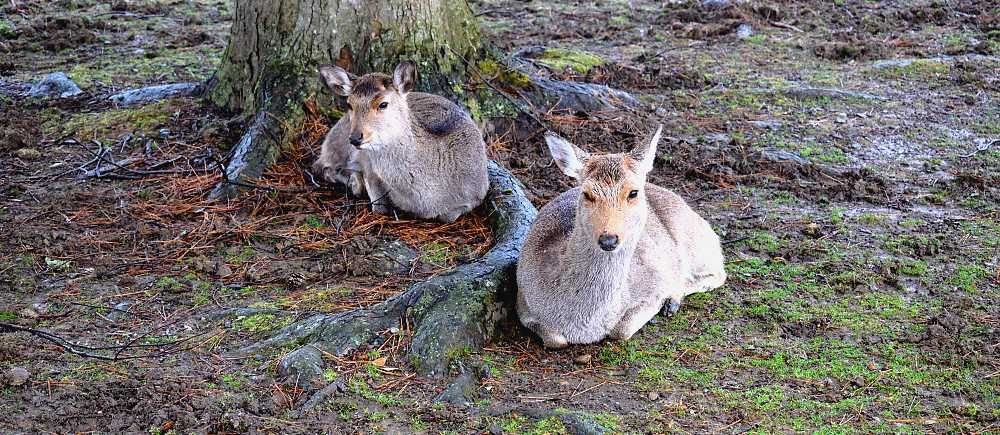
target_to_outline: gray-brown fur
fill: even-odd
[[[351,111],[331,131],[324,142],[320,158],[314,165],[318,172],[334,174],[332,181],[357,185],[356,193],[365,191],[377,212],[387,213],[391,205],[425,219],[436,219],[449,222],[480,204],[488,188],[485,146],[481,133],[470,117],[454,103],[440,96],[411,91],[415,80],[413,63],[403,62],[391,77],[384,74],[368,74],[354,81],[342,68],[324,67],[321,72],[328,86],[337,94],[347,96]],[[336,178],[337,167],[350,168],[358,175]]]
[[[560,168],[569,175],[577,177],[581,185],[560,195],[542,208],[528,235],[517,269],[518,288],[517,309],[522,323],[540,336],[547,347],[558,348],[573,343],[591,343],[607,338],[628,339],[666,304],[673,312],[687,294],[720,287],[726,279],[720,242],[710,225],[673,192],[645,182],[646,174],[652,167],[658,130],[652,142],[630,153],[591,156],[558,138],[546,138]],[[621,240],[613,251],[608,251],[599,246],[597,237],[612,231]],[[635,198],[628,197],[632,189],[638,193]],[[591,200],[584,198],[584,191],[591,196]]]

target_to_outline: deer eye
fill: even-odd
[[[378,109],[382,110],[387,108],[388,106],[388,102],[384,102],[384,101],[378,105]]]
[[[596,200],[595,199],[591,193],[584,191],[583,194],[584,199],[588,201],[589,202],[593,202]]]
[[[631,199],[635,199],[638,195],[638,191],[636,190],[631,190],[628,195],[628,198]]]

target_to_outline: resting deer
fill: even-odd
[[[350,109],[328,133],[313,169],[329,181],[348,184],[355,195],[366,192],[376,212],[387,214],[391,205],[422,218],[452,222],[481,203],[488,189],[487,161],[484,141],[478,128],[469,116],[454,103],[440,96],[412,91],[416,78],[415,63],[406,61],[398,65],[392,76],[374,73],[355,78],[338,66],[326,66],[319,68],[326,85],[336,94],[347,97]]]
[[[549,150],[561,171],[578,180],[578,186],[563,193],[542,208],[530,230],[517,265],[517,309],[522,323],[541,337],[546,347],[561,348],[571,344],[593,343],[608,338],[627,340],[662,309],[675,314],[686,295],[721,287],[726,278],[720,241],[709,224],[697,214],[675,193],[646,182],[647,173],[652,169],[661,130],[660,126],[649,143],[641,144],[628,153],[591,155],[550,132],[545,137]]]

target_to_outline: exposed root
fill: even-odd
[[[829,98],[833,99],[850,98],[879,101],[886,100],[886,98],[876,95],[833,88],[816,87],[806,86],[794,86],[789,88],[777,89],[770,89],[754,88],[749,90],[750,93],[762,95],[780,95],[792,98]]]
[[[119,107],[128,107],[138,105],[148,104],[171,98],[196,95],[201,91],[202,84],[198,83],[177,83],[171,84],[154,86],[129,90],[112,95],[109,99],[114,104]]]
[[[552,80],[538,77],[533,77],[531,82],[533,86],[531,92],[525,92],[526,96],[535,107],[545,108],[545,111],[600,112],[625,107],[633,107],[641,104],[631,94],[604,85],[567,81]]]
[[[248,181],[258,179],[276,161],[281,149],[289,143],[305,117],[302,107],[305,97],[302,93],[301,77],[293,75],[289,77],[275,75],[273,79],[269,80],[270,88],[261,90],[261,95],[258,100],[262,102],[251,124],[234,149],[226,167],[224,178],[209,195],[209,199],[231,199],[243,189],[257,187]]]
[[[376,343],[383,331],[403,326],[404,318],[416,327],[409,351],[410,360],[422,375],[440,375],[446,371],[451,361],[469,351],[480,348],[493,333],[497,321],[506,316],[505,298],[514,286],[513,267],[536,211],[525,196],[522,187],[511,174],[494,162],[489,163],[491,187],[484,202],[496,243],[487,253],[473,262],[459,266],[451,271],[414,285],[402,293],[373,306],[331,315],[316,315],[288,326],[270,338],[239,350],[238,355],[246,355],[293,343],[311,345],[330,355],[343,356],[367,344]]]

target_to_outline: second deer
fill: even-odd
[[[542,208],[528,235],[517,266],[517,310],[522,323],[541,337],[546,347],[561,348],[571,344],[593,343],[606,338],[627,340],[662,309],[675,313],[685,295],[721,287],[726,279],[720,242],[710,225],[673,192],[646,182],[647,173],[652,169],[661,130],[660,126],[648,143],[642,143],[627,153],[591,155],[556,135],[547,134],[545,139],[557,166],[567,175],[576,179],[580,185],[563,193]]]
[[[350,109],[328,133],[313,169],[329,181],[347,184],[356,196],[366,191],[376,213],[388,213],[391,205],[422,218],[450,222],[481,204],[488,188],[487,159],[482,134],[467,113],[447,99],[436,95],[412,91],[417,77],[414,62],[406,61],[398,65],[392,76],[374,73],[355,78],[338,66],[325,66],[320,68],[321,76],[333,93],[347,97]]]

